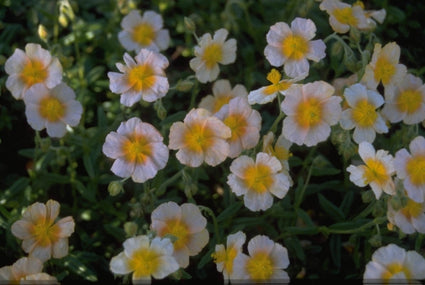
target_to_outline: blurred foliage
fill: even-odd
[[[237,39],[238,49],[236,63],[221,67],[220,77],[229,79],[233,85],[244,84],[249,91],[266,84],[266,74],[271,68],[264,56],[265,36],[270,26],[279,21],[291,22],[296,16],[311,18],[317,26],[317,37],[322,39],[332,33],[327,16],[314,0],[246,0],[211,1],[189,0],[161,0],[147,1],[125,0],[0,0],[0,177],[0,228],[2,260],[0,266],[11,264],[24,254],[19,242],[10,232],[10,225],[20,217],[24,208],[36,201],[44,202],[51,198],[61,202],[61,217],[72,215],[76,223],[75,233],[70,237],[70,255],[60,260],[49,260],[44,270],[62,281],[79,280],[110,282],[115,278],[109,270],[109,260],[122,249],[122,242],[136,232],[142,234],[148,231],[151,211],[162,202],[172,200],[178,203],[189,201],[212,209],[219,226],[218,234],[214,232],[212,217],[204,213],[209,222],[210,242],[200,255],[191,258],[190,266],[180,276],[214,280],[223,280],[209,256],[217,243],[224,243],[228,234],[242,229],[249,238],[262,233],[288,248],[291,263],[287,271],[292,279],[305,270],[307,278],[361,278],[366,264],[376,247],[392,242],[422,251],[422,235],[405,236],[386,228],[385,201],[370,199],[370,191],[360,190],[350,182],[345,171],[349,158],[342,159],[338,152],[349,152],[343,155],[352,158],[356,150],[346,147],[350,140],[342,142],[343,131],[336,129],[332,140],[309,149],[293,146],[290,164],[294,184],[287,196],[265,212],[253,213],[246,209],[230,190],[226,182],[230,159],[215,168],[182,168],[172,151],[167,167],[153,179],[143,184],[136,184],[129,180],[122,184],[110,171],[111,162],[101,152],[106,134],[116,129],[121,121],[137,116],[157,127],[167,143],[169,126],[174,122],[183,119],[187,111],[204,96],[211,93],[211,84],[195,84],[188,93],[172,89],[158,104],[141,103],[127,109],[119,104],[119,96],[109,91],[108,71],[116,71],[115,63],[121,62],[124,51],[117,39],[121,18],[132,9],[160,11],[172,39],[170,47],[164,53],[171,62],[166,71],[171,87],[194,73],[188,68],[196,41],[191,33],[185,29],[184,18],[188,17],[195,23],[198,36],[224,27],[229,30],[229,37]],[[23,49],[28,42],[39,43],[60,59],[64,72],[64,81],[73,88],[84,108],[83,116],[79,125],[62,139],[50,139],[44,131],[36,134],[26,122],[23,102],[15,100],[5,87],[6,76],[3,64],[16,48]],[[375,40],[384,43],[395,41],[402,47],[401,61],[415,74],[423,77],[425,70],[424,48],[425,32],[421,24],[425,9],[425,3],[420,1],[365,0],[366,9],[387,9],[387,20],[377,27]],[[326,59],[314,65],[308,80],[331,80],[338,76],[349,76],[361,60],[358,54],[328,46]],[[417,133],[410,127],[396,126],[392,135],[382,136],[376,143],[377,148],[384,147],[392,152],[407,144]],[[279,112],[273,106],[263,106],[261,110],[263,119],[263,135]],[[153,110],[160,108],[167,110],[163,121]],[[118,181],[114,187],[124,187],[108,190],[109,182]]]

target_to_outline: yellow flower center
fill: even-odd
[[[40,116],[50,122],[57,122],[61,120],[64,116],[66,112],[66,107],[60,100],[55,97],[50,96],[46,96],[40,100],[39,108],[39,112]]]
[[[31,59],[26,62],[21,72],[20,77],[26,86],[31,86],[37,83],[40,83],[45,81],[48,75],[47,71],[44,66],[42,62],[36,59]]]
[[[156,81],[155,73],[153,67],[148,64],[141,64],[143,65],[138,65],[130,69],[128,73],[128,81],[129,85],[133,87],[136,91],[145,91],[152,88],[154,85]]]
[[[389,177],[387,170],[385,166],[380,160],[373,158],[369,158],[364,161],[366,165],[363,177],[365,181],[366,185],[372,182],[375,182],[379,184],[379,185],[383,185],[388,181]]]
[[[177,239],[174,243],[174,248],[175,250],[179,250],[183,248],[189,241],[190,235],[190,231],[188,226],[182,221],[178,219],[171,219],[166,221],[166,227],[162,228],[162,230],[158,234],[162,237],[167,234],[169,234],[176,237]]]
[[[228,126],[231,130],[231,136],[229,139],[230,142],[233,142],[237,140],[246,134],[247,122],[243,114],[234,114],[230,115],[224,119],[224,124]]]
[[[274,181],[273,175],[272,171],[269,166],[260,163],[253,165],[247,166],[244,171],[243,177],[243,181],[246,187],[251,190],[257,193],[262,194],[268,191],[268,190],[272,185]]]
[[[423,203],[418,203],[410,199],[409,198],[405,207],[401,209],[401,213],[408,219],[413,218],[415,218],[422,214],[424,212],[424,208],[422,204]]]
[[[298,124],[301,128],[306,129],[317,126],[322,122],[323,112],[322,104],[318,99],[313,97],[314,98],[308,98],[304,100],[299,103],[296,109],[295,119]]]
[[[384,85],[385,85],[389,84],[392,78],[395,74],[396,73],[396,69],[395,65],[390,62],[385,56],[380,56],[377,61],[375,65],[374,76],[375,80],[378,82],[381,80]]]
[[[291,155],[290,151],[284,147],[276,145],[275,144],[273,156],[277,157],[280,160],[288,160]]]
[[[209,128],[205,123],[198,122],[189,126],[184,135],[183,141],[185,142],[185,146],[192,152],[200,153],[209,149],[213,145],[214,141],[214,131]]]
[[[151,44],[155,38],[156,34],[154,29],[151,24],[147,23],[142,23],[134,27],[134,29],[131,34],[132,39],[136,42],[143,46],[147,46]]]
[[[352,110],[352,118],[356,125],[360,126],[361,127],[372,127],[376,121],[378,117],[378,115],[376,111],[375,110],[375,106],[372,104],[366,99],[362,99],[357,102],[355,106]]]
[[[404,113],[411,114],[412,114],[419,110],[423,101],[421,92],[418,90],[406,90],[400,93],[396,100],[396,104],[398,108],[399,111]]]
[[[246,270],[253,281],[254,280],[266,280],[270,278],[272,276],[273,272],[273,263],[270,257],[266,252],[263,252],[259,251],[261,252],[256,252],[253,256],[248,259],[246,266]]]
[[[407,161],[406,166],[406,171],[409,177],[410,177],[411,183],[415,186],[420,186],[425,185],[425,154],[420,154],[422,155],[417,155],[412,157]]]
[[[336,9],[333,11],[333,15],[337,20],[338,22],[352,26],[356,26],[358,22],[357,18],[354,17],[353,12],[351,7],[344,7],[346,8]]]
[[[157,252],[149,248],[141,248],[133,253],[128,262],[129,267],[134,271],[133,276],[134,278],[147,277],[152,275],[152,273],[158,271],[159,266],[161,265],[159,255]]]
[[[407,279],[411,279],[411,273],[409,269],[401,264],[396,262],[389,264],[386,267],[387,270],[386,271],[382,273],[381,279],[385,280],[389,280],[392,276],[401,272],[404,273],[404,274]]]
[[[281,50],[284,56],[292,60],[299,60],[303,59],[308,52],[309,50],[309,46],[308,41],[301,36],[297,35],[290,35],[283,40],[281,46]]]
[[[61,232],[61,230],[59,226],[55,224],[53,220],[45,217],[41,217],[34,223],[30,229],[30,233],[31,233],[38,246],[45,247],[51,245],[55,243],[59,240],[59,236]]]
[[[217,96],[214,101],[213,108],[213,113],[214,113],[218,112],[221,108],[223,106],[229,103],[229,102],[232,98],[232,96],[230,95],[220,95],[222,96]]]
[[[222,60],[223,56],[222,46],[217,43],[213,43],[205,47],[204,52],[202,56],[202,59],[205,63],[206,68],[208,69],[212,69],[216,64]]]
[[[146,162],[152,154],[152,147],[148,138],[142,135],[138,134],[134,134],[129,136],[122,145],[121,148],[124,155],[125,160],[130,163],[145,164]]]
[[[233,245],[226,250],[220,251],[219,252],[213,253],[212,257],[213,257],[215,263],[224,263],[224,269],[229,275],[232,274],[233,270],[233,262],[238,252],[237,250]]]

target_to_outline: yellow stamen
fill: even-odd
[[[353,120],[356,124],[357,125],[361,127],[372,127],[375,123],[378,117],[378,115],[376,111],[375,110],[375,106],[372,104],[366,99],[362,99],[357,102],[355,106],[352,110],[352,118]]]
[[[20,77],[26,86],[31,86],[37,83],[41,83],[45,81],[48,75],[47,71],[44,66],[42,62],[36,59],[31,59],[26,62],[21,72]]]
[[[228,116],[228,117],[224,119],[224,124],[228,126],[231,130],[231,136],[229,139],[230,142],[233,142],[237,140],[246,134],[247,122],[243,114],[233,114]]]
[[[374,158],[369,158],[365,160],[365,164],[366,164],[364,173],[363,177],[365,181],[366,185],[372,182],[375,182],[379,184],[379,185],[383,185],[388,181],[389,177],[386,167],[381,161]]]
[[[61,232],[60,227],[54,223],[54,221],[46,217],[41,217],[30,227],[30,232],[33,236],[38,246],[45,247],[55,243],[59,240],[59,236]]]
[[[184,135],[183,141],[185,142],[185,146],[192,152],[200,153],[210,148],[214,142],[214,131],[209,128],[206,124],[202,123],[195,123],[190,125],[186,131]]]
[[[204,48],[204,52],[202,56],[202,59],[205,63],[206,68],[208,69],[212,69],[216,64],[222,60],[223,56],[222,46],[217,43],[213,43]]]
[[[229,103],[229,102],[233,97],[230,95],[220,95],[222,96],[217,96],[214,101],[213,108],[213,113],[214,113],[218,112],[221,108],[223,106]]]
[[[135,134],[128,137],[125,141],[122,146],[122,152],[124,153],[124,157],[127,162],[132,163],[141,164],[145,164],[148,159],[152,154],[152,147],[149,140],[144,135]]]
[[[255,165],[251,165],[245,168],[243,177],[243,181],[245,185],[248,189],[252,190],[260,194],[267,192],[272,185],[274,181],[273,175],[271,170],[269,166],[260,163]]]
[[[183,248],[188,243],[190,236],[190,231],[188,226],[182,221],[178,219],[171,219],[166,221],[166,226],[160,230],[158,234],[162,237],[167,234],[174,235],[177,239],[173,244],[175,250],[179,250]]]
[[[415,113],[417,111],[421,108],[422,101],[423,101],[421,92],[418,90],[405,90],[399,94],[396,100],[396,105],[399,111],[404,113],[411,114]]]
[[[134,277],[144,277],[151,276],[153,272],[156,272],[161,264],[160,263],[159,254],[155,251],[149,248],[141,248],[133,253],[131,257],[128,262],[129,267],[134,271]]]
[[[136,91],[145,91],[152,88],[155,84],[156,80],[154,69],[148,64],[141,64],[143,65],[138,65],[130,69],[128,73],[128,81],[129,85],[133,87]]]
[[[424,208],[422,204],[423,203],[418,203],[410,199],[409,198],[405,207],[401,209],[401,213],[408,219],[415,218],[424,213]]]
[[[406,164],[406,171],[410,179],[412,184],[415,186],[420,186],[425,185],[425,154],[420,154],[422,155],[416,155],[408,159],[407,163]]]
[[[268,253],[259,251],[261,252],[257,252],[247,261],[246,268],[247,271],[252,280],[266,280],[270,278],[272,276],[273,272],[273,263]]]
[[[386,267],[387,270],[382,274],[381,279],[385,280],[389,280],[392,276],[401,272],[405,274],[406,279],[411,279],[411,273],[409,269],[401,264],[396,262],[389,264]]]
[[[46,96],[40,100],[39,111],[40,116],[50,122],[57,122],[61,120],[64,116],[66,112],[66,107],[60,100],[55,97],[50,96]]]
[[[356,26],[358,23],[358,22],[357,18],[354,17],[353,12],[351,7],[344,7],[346,8],[336,9],[333,11],[333,15],[337,20],[338,22],[352,26]]]
[[[288,58],[288,59],[295,60],[299,60],[303,59],[308,52],[309,50],[309,46],[308,41],[301,36],[297,35],[290,35],[284,39],[281,45],[281,50],[284,56]]]
[[[155,38],[155,31],[151,24],[147,23],[142,23],[134,27],[134,29],[131,34],[132,39],[136,42],[143,46],[147,46],[151,44]]]
[[[233,270],[233,262],[238,253],[237,249],[233,246],[230,246],[227,250],[223,250],[218,252],[213,253],[212,256],[213,258],[215,263],[224,263],[224,269],[228,274],[232,274]]]
[[[296,109],[295,119],[298,124],[301,128],[306,129],[317,126],[322,122],[323,112],[323,108],[321,102],[316,98],[312,97],[307,99],[300,102]]]
[[[391,61],[384,56],[380,56],[376,62],[375,66],[374,75],[375,80],[379,82],[381,80],[384,85],[385,85],[389,84],[392,78],[395,74],[396,72],[396,68],[394,64],[390,62]]]

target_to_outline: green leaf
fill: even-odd
[[[344,214],[345,216],[349,214],[350,213],[350,209],[353,202],[354,196],[354,192],[352,191],[350,191],[345,194],[345,195],[342,202],[341,201],[340,207],[339,207]]]
[[[201,269],[208,263],[212,261],[212,259],[211,255],[214,251],[214,248],[211,249],[202,257],[197,266],[197,269]]]
[[[314,235],[318,233],[319,233],[319,231],[318,227],[311,227],[313,226],[305,227],[300,227],[293,226],[289,227],[286,227],[285,230],[288,233],[295,235]]]
[[[77,180],[76,180],[74,181],[73,182],[74,187],[75,186],[77,190],[82,196],[84,198],[91,202],[95,202],[95,193],[92,188],[86,188],[83,184],[83,183]]]
[[[26,177],[21,177],[12,184],[5,192],[6,195],[10,198],[10,197],[18,194],[25,190],[25,188],[29,185],[30,179]]]
[[[299,218],[308,226],[310,227],[314,227],[315,226],[314,222],[313,222],[308,214],[302,209],[298,208],[297,210],[296,208],[296,213]]]
[[[331,235],[329,242],[331,258],[333,262],[338,268],[341,267],[341,246],[342,248],[341,239],[341,235]]]
[[[70,254],[64,258],[63,263],[68,269],[87,280],[92,282],[96,282],[98,279],[94,271],[90,269],[78,259],[78,257],[72,254]]]
[[[30,148],[26,148],[28,149],[22,149],[18,151],[18,154],[27,158],[29,158],[33,159],[34,157],[34,149]]]
[[[305,262],[305,255],[304,250],[301,245],[299,239],[295,237],[289,237],[291,238],[286,238],[284,241],[285,246],[287,247],[289,252],[293,251],[298,259],[302,261],[303,262]]]
[[[84,154],[83,157],[83,163],[86,170],[90,178],[91,176],[91,178],[95,177],[95,171],[93,166],[93,162],[91,157],[92,156],[88,154]]]
[[[222,222],[234,216],[239,210],[242,206],[242,202],[237,202],[228,207],[220,213],[217,217],[217,222]]]
[[[357,219],[357,220],[346,222],[344,222],[336,223],[328,227],[329,229],[334,230],[344,230],[348,231],[357,229],[367,223],[371,221],[372,220],[366,219]]]
[[[345,215],[344,214],[340,209],[327,199],[321,194],[318,194],[319,200],[319,204],[324,211],[328,214],[330,218],[334,219],[336,221],[342,221],[345,219]]]

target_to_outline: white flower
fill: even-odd
[[[225,65],[232,63],[236,60],[236,54],[237,44],[235,39],[225,40],[229,32],[223,28],[215,31],[213,39],[209,33],[204,34],[199,40],[198,45],[194,48],[195,58],[190,60],[190,68],[195,71],[197,80],[202,83],[214,81],[217,78],[220,71],[218,63]]]
[[[394,244],[390,244],[380,248],[375,251],[372,256],[372,260],[366,265],[365,271],[363,277],[363,281],[367,283],[386,282],[399,282],[406,283],[402,281],[405,280],[425,279],[425,259],[415,251],[408,251]]]
[[[416,232],[425,233],[425,201],[421,203],[418,203],[411,199],[407,197],[407,202],[405,206],[397,210],[394,209],[390,200],[388,201],[387,214],[388,221],[393,224],[400,228],[401,231],[407,234],[412,234]]]
[[[110,90],[117,94],[121,94],[120,100],[121,104],[130,107],[140,100],[142,99],[147,102],[153,102],[165,96],[169,89],[169,83],[164,71],[169,63],[166,57],[159,53],[146,49],[141,49],[134,59],[129,54],[125,53],[124,56],[125,65],[117,62],[116,66],[121,73],[113,72],[108,72],[108,76],[110,80]]]
[[[346,130],[354,129],[355,127],[353,137],[355,142],[358,143],[365,141],[372,143],[376,137],[376,133],[384,133],[388,132],[388,128],[381,114],[376,109],[384,104],[384,100],[382,96],[375,91],[369,90],[361,83],[357,83],[345,89],[344,96],[349,106],[350,107],[342,112],[342,116],[340,122],[341,127]]]
[[[141,183],[155,177],[158,171],[164,168],[167,163],[169,156],[169,151],[167,147],[163,142],[163,137],[155,127],[148,123],[143,122],[138,118],[132,118],[127,121],[122,122],[116,132],[110,132],[107,136],[103,148],[103,153],[107,156],[115,160],[112,166],[111,171],[118,176],[123,178],[130,177],[136,182]]]
[[[275,138],[273,132],[269,132],[263,136],[263,142],[262,151],[268,154],[277,158],[281,163],[283,168],[282,171],[289,172],[289,163],[288,161],[290,156],[292,155],[289,150],[293,143],[286,139],[283,134],[278,137],[274,145],[273,144]],[[292,179],[291,182],[292,186]]]
[[[144,48],[152,50],[157,52],[168,48],[170,40],[169,31],[166,29],[162,29],[163,25],[163,20],[160,14],[153,11],[145,11],[141,17],[139,10],[132,10],[129,14],[124,17],[121,22],[121,26],[123,30],[118,33],[118,38],[123,47],[128,51],[134,51],[137,53]]]
[[[9,75],[6,81],[6,87],[16,99],[21,99],[25,96],[25,92],[32,86],[39,83],[43,84],[48,88],[52,88],[59,84],[62,80],[62,67],[58,59],[52,56],[49,51],[44,49],[38,44],[28,43],[25,47],[25,52],[20,49],[15,49],[14,53],[9,57],[5,63],[5,72]]]
[[[26,91],[24,99],[25,105],[25,112],[28,122],[32,128],[39,131],[46,128],[48,135],[52,137],[63,137],[66,132],[66,125],[75,126],[79,123],[83,111],[81,103],[75,99],[75,94],[73,90],[64,83],[57,84],[53,89],[49,89],[43,84],[39,83],[34,85]]]
[[[127,239],[123,244],[124,251],[113,257],[110,262],[110,270],[115,274],[125,275],[131,273],[133,282],[137,281],[141,282],[150,283],[153,276],[156,279],[162,279],[178,270],[179,266],[173,255],[173,245],[168,238],[160,239],[162,238],[156,237],[150,241],[149,237],[142,235]]]
[[[318,62],[325,57],[325,52],[326,46],[322,40],[312,40],[316,34],[316,25],[309,19],[300,18],[296,17],[291,23],[291,27],[289,27],[287,23],[279,22],[270,27],[266,37],[267,39],[267,45],[264,51],[264,55],[271,65],[277,67],[284,65],[285,74],[293,78],[305,78],[309,72],[309,66],[308,59]]]
[[[42,273],[43,264],[42,261],[37,258],[33,257],[22,257],[16,261],[13,265],[9,266],[5,266],[0,268],[0,284],[30,284],[29,280],[38,280],[37,284],[59,284],[56,278],[45,273]],[[31,284],[34,283],[36,282],[31,282]]]
[[[259,152],[261,153],[257,153],[255,162],[252,158],[245,155],[240,156],[233,161],[230,167],[231,172],[228,176],[227,182],[233,192],[238,196],[244,196],[244,204],[249,210],[254,211],[266,210],[272,206],[273,202],[273,195],[280,199],[282,199],[286,194],[291,184],[287,174],[283,172],[279,172],[282,170],[282,166],[278,159],[265,153]]]
[[[347,33],[351,27],[360,29],[364,29],[368,27],[368,24],[365,11],[361,6],[357,5],[352,6],[346,3],[341,2],[338,0],[324,0],[319,6],[321,10],[325,10],[329,15],[329,22],[333,30],[338,33]]]

